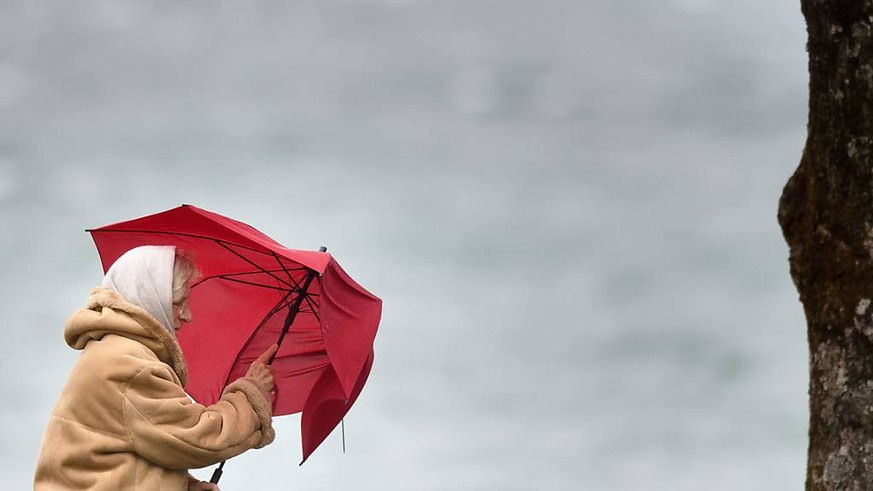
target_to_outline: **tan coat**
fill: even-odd
[[[70,347],[83,351],[54,409],[44,435],[34,480],[34,490],[187,490],[187,470],[214,464],[250,449],[263,447],[273,441],[270,398],[259,386],[244,378],[229,385],[218,402],[208,408],[192,402],[183,390],[187,377],[187,367],[176,339],[144,310],[129,303],[114,291],[98,288],[93,291],[86,307],[75,312],[65,325],[65,338]]]

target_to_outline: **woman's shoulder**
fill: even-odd
[[[108,375],[114,378],[131,378],[145,369],[166,366],[151,349],[133,339],[119,335],[109,334],[98,340],[93,340],[84,348],[79,364],[92,370],[96,370],[99,374]]]
[[[91,341],[86,348],[86,351],[90,351],[107,356],[118,355],[139,357],[144,359],[153,360],[159,360],[154,351],[141,342],[133,338],[116,334],[107,334],[100,339]]]

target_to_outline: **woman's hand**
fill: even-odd
[[[205,481],[198,481],[200,482],[188,484],[188,491],[221,491],[217,484],[210,483]]]
[[[211,482],[201,481],[189,474],[188,477],[188,491],[221,491],[217,484],[209,483]]]
[[[272,366],[265,365],[278,350],[278,345],[274,344],[255,360],[249,368],[245,376],[249,380],[261,387],[266,394],[270,394],[274,387],[274,377]]]

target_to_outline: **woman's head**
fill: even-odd
[[[170,332],[178,330],[183,322],[191,322],[191,313],[186,304],[191,284],[198,276],[196,267],[189,257],[172,246],[141,246],[130,250],[117,259],[104,276],[102,286],[117,291],[128,301],[144,309]],[[178,299],[179,307],[173,305]]]

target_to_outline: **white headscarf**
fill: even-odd
[[[107,272],[102,282],[103,287],[118,292],[129,302],[144,309],[171,333],[174,333],[172,317],[173,277],[173,270],[175,258],[175,246],[141,246],[130,250],[117,259]]]

